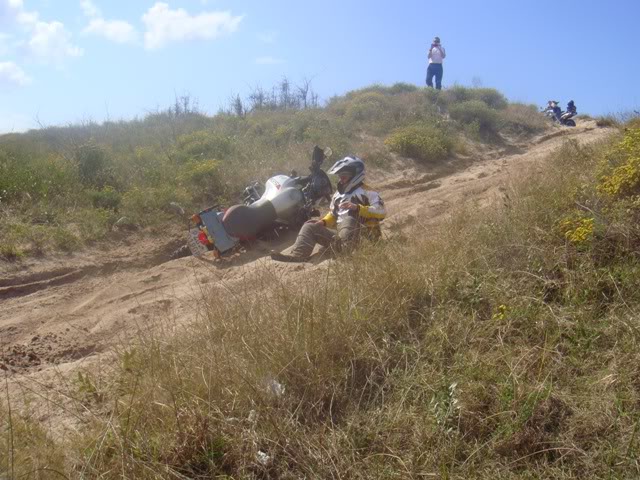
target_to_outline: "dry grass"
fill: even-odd
[[[441,92],[400,83],[389,87],[375,85],[332,99],[325,108],[289,108],[260,109],[238,116],[225,111],[209,117],[188,106],[149,114],[144,119],[124,122],[93,123],[0,136],[0,217],[11,210],[17,228],[0,221],[0,246],[4,258],[17,259],[13,252],[22,252],[25,256],[40,255],[66,248],[74,251],[105,237],[116,222],[125,217],[128,225],[142,227],[180,221],[171,212],[170,203],[177,202],[189,211],[197,211],[215,204],[234,204],[249,181],[262,181],[277,173],[306,172],[313,145],[331,146],[336,159],[351,154],[365,155],[371,148],[361,149],[363,136],[384,138],[397,129],[413,132],[404,153],[433,160],[447,155],[455,138],[466,135],[482,141],[495,141],[498,129],[516,130],[526,136],[538,132],[543,118],[537,113],[533,115],[520,105],[508,103],[501,93],[493,89],[456,86]],[[392,156],[388,150],[373,153],[372,163],[384,169]],[[32,247],[30,238],[37,238],[40,244]],[[28,234],[15,234],[15,228]]]
[[[517,133],[533,134],[541,132],[548,128],[549,124],[548,120],[541,114],[535,106],[516,103],[511,103],[503,110],[499,112],[501,126],[501,130],[511,131]]]
[[[528,172],[511,186],[501,207],[485,213],[458,211],[449,224],[416,235],[414,240],[367,245],[354,254],[303,275],[295,270],[265,269],[241,290],[203,291],[199,321],[174,336],[147,335],[121,355],[118,373],[90,384],[102,386],[84,407],[105,412],[67,452],[67,475],[88,478],[408,478],[633,478],[640,475],[638,426],[640,398],[637,310],[640,304],[640,262],[628,251],[604,266],[596,249],[577,248],[556,231],[558,220],[575,207],[576,195],[594,183],[593,166],[602,160],[604,147],[583,148],[569,142],[549,163],[544,173]]]

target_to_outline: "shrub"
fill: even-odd
[[[360,96],[369,94],[371,93],[380,94],[384,96],[399,95],[406,93],[410,93],[418,90],[417,86],[403,82],[397,82],[391,86],[387,86],[379,84],[375,84],[361,89],[350,91],[343,97],[336,97],[332,100],[346,99],[347,101],[351,101]]]
[[[398,82],[393,85],[388,89],[389,93],[393,95],[397,94],[410,93],[417,91],[418,87],[412,84],[402,82]]]
[[[361,122],[372,120],[384,114],[389,105],[389,101],[387,97],[381,93],[377,92],[366,92],[355,97],[347,107],[346,114],[350,119]]]
[[[44,157],[26,158],[0,149],[0,201],[9,202],[22,199],[27,193],[33,200],[47,197],[64,196],[74,193],[77,178],[70,164],[59,157],[52,155],[48,155]]]
[[[619,122],[614,116],[610,115],[606,115],[604,116],[600,116],[596,118],[596,125],[599,127],[615,127],[619,125]]]
[[[190,205],[189,198],[190,196],[184,188],[177,188],[170,185],[166,185],[161,187],[137,187],[125,193],[122,198],[122,204],[120,212],[129,219],[129,221],[139,225],[152,225],[164,220],[168,217],[168,211],[170,202],[176,202],[182,205]]]
[[[176,168],[176,164],[187,159],[177,159],[172,155],[168,154],[155,146],[142,146],[136,148],[123,159],[119,167],[120,180],[121,184],[127,186],[121,190],[127,190],[135,186],[158,186],[175,181]]]
[[[15,261],[20,259],[25,256],[23,250],[19,248],[16,244],[12,243],[0,243],[0,258],[9,261]]]
[[[493,109],[503,109],[507,107],[508,102],[504,95],[495,89],[487,88],[470,88],[458,85],[456,85],[446,90],[442,91],[441,100],[443,104],[451,106],[457,104],[473,100],[481,101],[489,107]]]
[[[454,140],[451,134],[444,127],[427,124],[420,124],[402,128],[395,131],[385,140],[385,144],[393,151],[407,157],[414,158],[425,162],[432,163],[445,159],[452,151],[454,144]]]
[[[97,209],[105,209],[117,211],[121,203],[121,197],[120,193],[110,186],[106,186],[99,190],[95,190],[89,191],[89,196],[91,200],[93,207]]]
[[[494,89],[488,88],[475,88],[471,90],[472,98],[482,101],[490,107],[496,109],[502,109],[507,108],[508,102],[502,93]]]
[[[588,245],[592,239],[594,234],[594,218],[590,216],[586,215],[582,212],[579,212],[575,215],[566,217],[559,222],[558,229],[561,235],[570,242],[579,247],[582,247]]]
[[[203,160],[201,161],[191,161],[182,168],[179,178],[184,187],[191,191],[194,199],[213,200],[222,193],[221,181],[219,171],[219,162],[215,160]]]
[[[103,147],[92,143],[88,143],[78,147],[75,153],[75,160],[77,163],[80,180],[86,185],[101,187],[111,180],[112,182],[111,160]]]
[[[626,129],[623,140],[612,149],[607,157],[607,163],[604,167],[597,189],[602,194],[612,197],[617,197],[640,194],[640,127],[631,127]]]
[[[472,89],[468,88],[459,85],[455,85],[450,88],[446,90],[442,91],[443,100],[445,104],[454,104],[463,102],[468,101],[473,99],[472,93]]]
[[[180,136],[177,143],[178,149],[190,159],[223,159],[229,157],[233,149],[234,144],[233,139],[229,136],[206,130],[201,130],[189,134]]]
[[[534,105],[527,105],[516,103],[512,103],[498,113],[500,125],[505,129],[522,133],[534,133],[542,131],[548,128],[548,122]]]
[[[630,111],[625,111],[614,113],[610,113],[596,118],[596,124],[600,127],[616,127],[624,124],[628,127],[632,127],[635,123],[640,121],[640,111],[636,110],[632,110]]]
[[[51,236],[55,248],[62,251],[68,252],[72,252],[80,248],[82,241],[78,235],[68,229],[68,228],[56,226],[51,229]]]
[[[452,118],[465,125],[470,125],[476,122],[480,130],[480,133],[488,134],[489,133],[495,133],[498,127],[498,122],[499,118],[497,112],[489,107],[487,104],[479,100],[469,100],[449,107],[449,113]]]

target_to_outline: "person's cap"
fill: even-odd
[[[438,36],[434,37],[433,42],[433,43],[438,44],[440,43],[440,39]]]

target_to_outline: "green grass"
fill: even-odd
[[[449,222],[409,238],[395,238],[363,248],[300,281],[287,282],[278,271],[261,270],[247,291],[237,291],[238,300],[204,292],[200,319],[176,335],[162,338],[150,333],[120,355],[116,374],[97,378],[85,375],[74,396],[98,416],[65,451],[68,476],[144,478],[493,478],[634,478],[638,476],[640,402],[637,310],[640,306],[638,207],[632,190],[605,189],[638,154],[635,128],[612,143],[585,147],[569,141],[544,164],[513,179],[497,207],[483,212],[459,209]],[[568,235],[577,210],[596,219],[592,236]],[[26,463],[33,453],[24,443],[15,449]]]
[[[70,244],[75,248],[102,239],[115,220],[125,217],[130,223],[145,226],[180,220],[168,214],[169,202],[179,202],[186,210],[193,211],[219,203],[236,204],[246,183],[292,170],[306,171],[313,145],[331,146],[335,159],[349,154],[372,155],[371,164],[381,168],[388,167],[393,151],[430,163],[449,156],[458,134],[490,140],[486,134],[509,128],[529,135],[541,130],[541,119],[534,119],[528,107],[509,103],[501,93],[493,89],[456,87],[440,92],[401,83],[390,86],[374,85],[330,100],[326,107],[276,104],[237,115],[223,111],[211,117],[202,114],[186,99],[174,107],[128,122],[87,123],[63,128],[55,127],[0,137],[0,214],[31,231],[33,225],[46,225],[39,235],[75,238]],[[47,253],[67,244],[54,238],[41,239],[35,249],[14,236],[3,224],[0,228],[0,242],[26,255]],[[364,139],[368,136],[387,141],[388,149],[372,148]],[[85,218],[99,217],[102,226],[83,227],[77,220],[79,216]],[[49,212],[43,221],[38,212]]]

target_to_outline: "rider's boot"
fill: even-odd
[[[301,263],[308,262],[311,258],[308,256],[296,256],[280,253],[275,251],[271,251],[270,256],[273,260],[282,262],[297,263]]]

